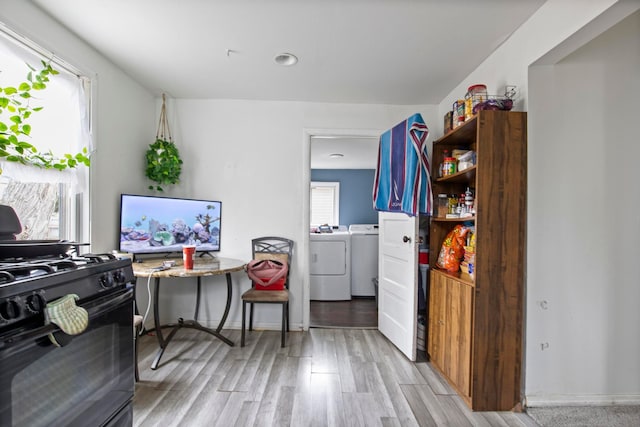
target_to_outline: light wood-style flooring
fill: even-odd
[[[153,372],[149,367],[157,349],[157,342],[154,336],[139,337],[139,361],[141,381],[136,384],[134,402],[134,426],[446,426],[477,426],[532,427],[537,425],[527,414],[506,412],[471,412],[454,392],[427,363],[411,363],[376,329],[311,329],[306,332],[289,332],[287,346],[281,349],[279,331],[253,331],[248,335],[246,348],[239,347],[240,330],[223,331],[238,345],[229,347],[210,335],[190,329],[181,329],[168,348],[158,369]]]

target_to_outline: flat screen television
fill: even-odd
[[[221,225],[221,201],[215,201],[168,197],[122,194],[120,206],[120,226],[119,251],[128,253],[139,254],[176,252],[182,252],[182,245],[191,244],[196,245],[196,251],[205,252],[216,252],[220,250]]]

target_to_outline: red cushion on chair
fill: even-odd
[[[282,278],[269,285],[264,285],[270,281],[269,277],[264,279],[261,279],[262,283],[258,282],[254,282],[255,286],[254,288],[257,290],[283,290],[285,286],[285,278]]]

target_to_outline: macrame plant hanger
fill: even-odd
[[[181,171],[181,166],[183,162],[180,158],[178,150],[173,141],[170,130],[167,118],[166,105],[166,97],[164,93],[162,95],[162,104],[156,137],[156,141],[152,144],[146,154],[146,159],[147,163],[146,170],[146,176],[159,185],[149,185],[150,190],[164,191],[161,185],[174,184],[178,184]]]
[[[165,141],[173,143],[173,142],[168,122],[167,118],[166,109],[166,97],[164,93],[162,95],[162,105],[161,109],[160,116],[156,138]]]

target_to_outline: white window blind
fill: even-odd
[[[311,195],[310,220],[311,226],[318,226],[324,224],[335,225],[339,225],[339,182],[311,182]]]

